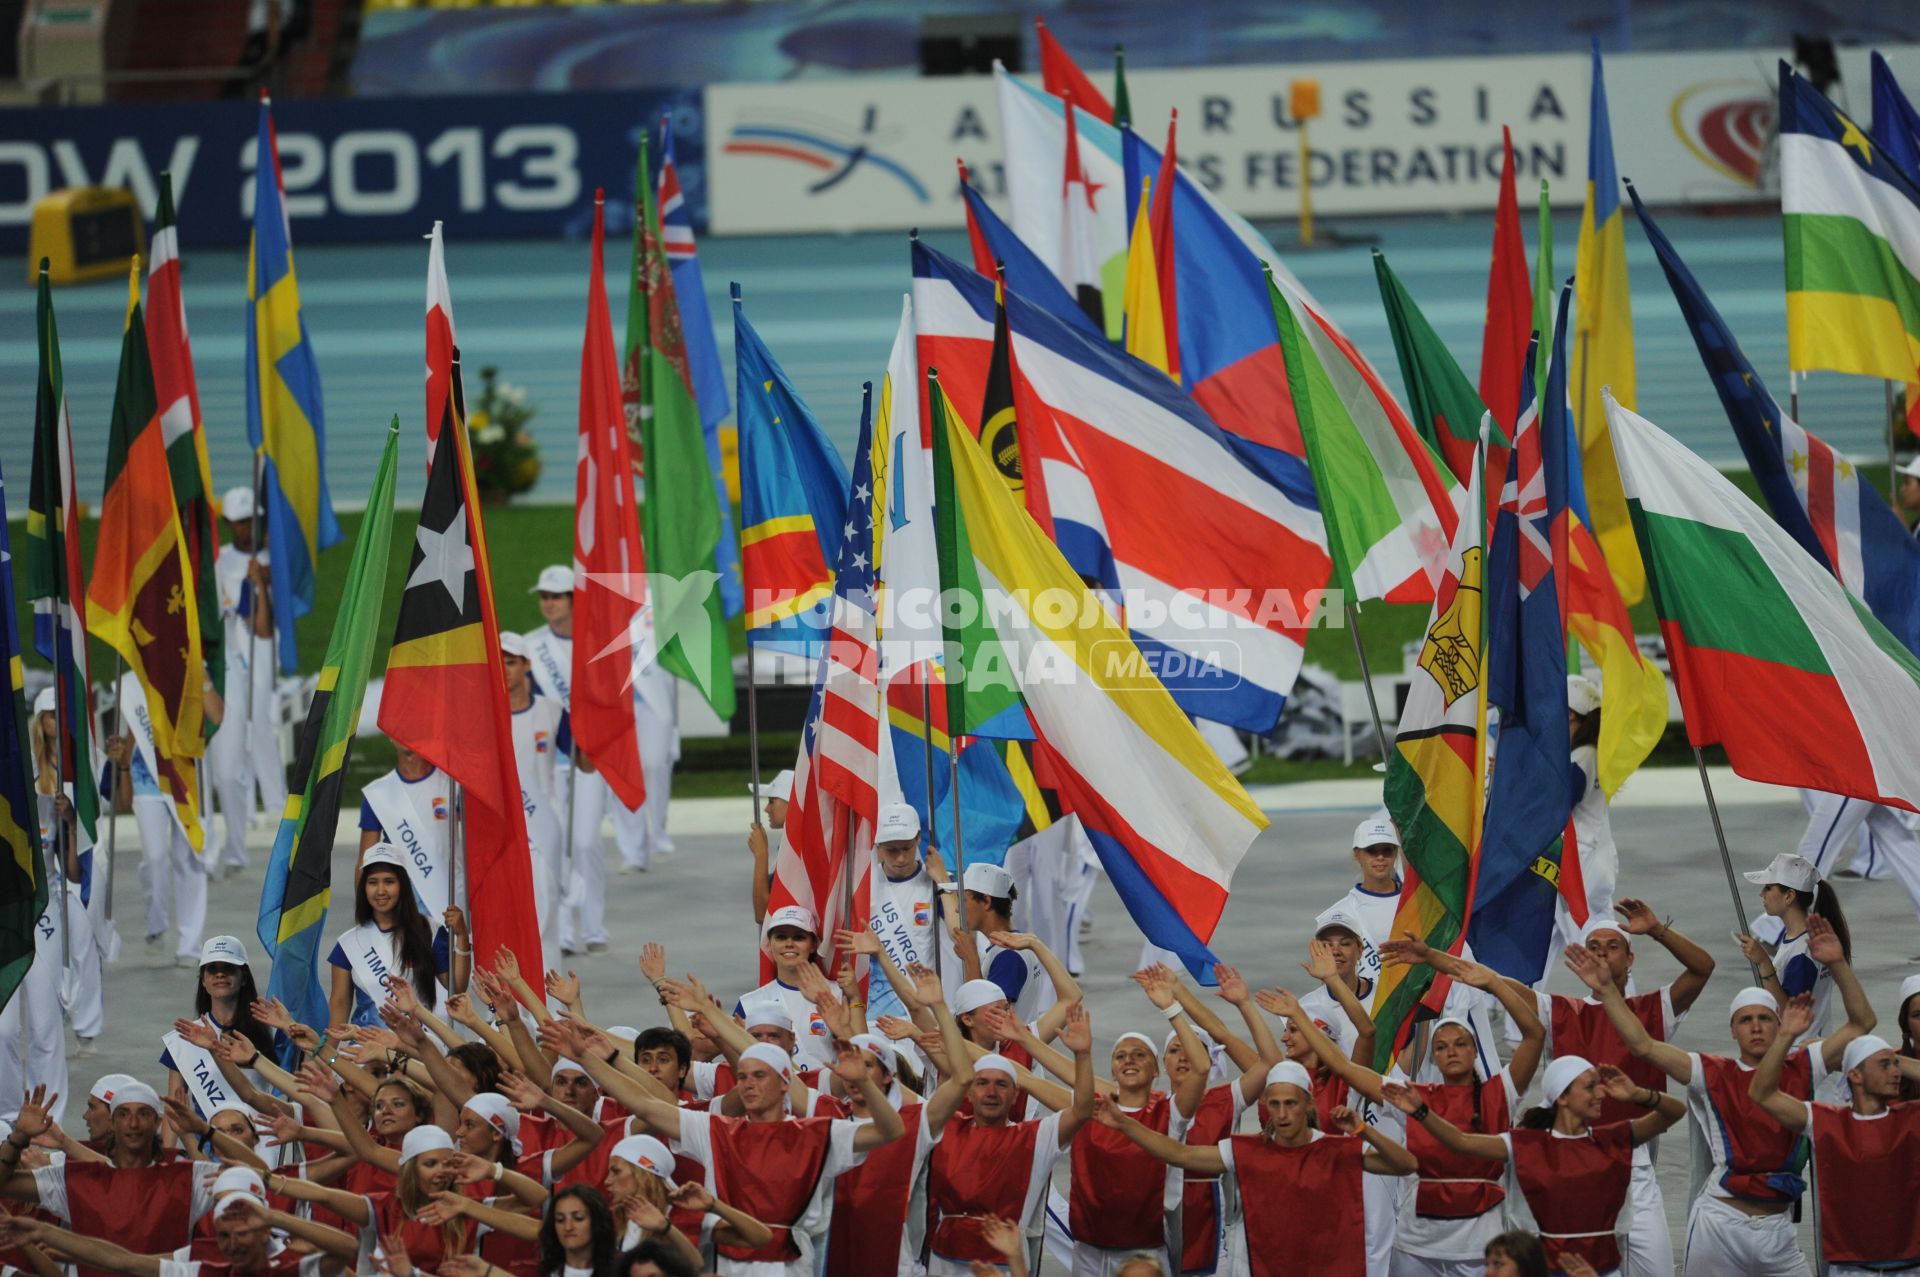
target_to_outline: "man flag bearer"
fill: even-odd
[[[870,926],[895,966],[903,972],[915,965],[933,962],[935,884],[920,859],[920,816],[912,806],[898,802],[881,808],[875,831],[875,860],[882,872],[873,878]],[[873,975],[881,977],[870,981],[869,1020],[884,1014],[907,1016],[909,1012],[875,960]]]
[[[564,740],[562,725],[564,714],[557,700],[535,694],[531,673],[530,646],[522,635],[505,632],[500,639],[512,720],[512,734],[529,836],[537,914],[545,951],[559,953],[558,922],[562,892],[563,843],[562,816],[554,781],[555,764]]]
[[[247,867],[246,835],[257,786],[261,809],[276,819],[286,804],[285,768],[280,751],[275,673],[275,622],[269,588],[270,552],[258,540],[262,524],[256,517],[255,495],[248,486],[235,486],[223,494],[222,514],[228,528],[215,561],[225,659],[224,718],[207,747],[215,794],[224,817],[224,834],[217,865],[230,871]]]

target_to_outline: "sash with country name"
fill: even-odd
[[[571,640],[561,638],[545,627],[526,636],[532,656],[533,673],[542,693],[555,698],[565,709],[570,703],[571,659]]]
[[[152,724],[143,689],[131,673],[123,676],[120,690],[120,703],[123,721],[148,776],[157,779],[161,774],[158,764]],[[173,804],[169,801],[168,808],[177,827],[184,831]],[[166,797],[164,791],[156,790],[157,797]]]
[[[349,964],[349,971],[355,987],[377,1008],[386,1002],[388,995],[385,980],[388,975],[400,974],[394,948],[394,937],[373,923],[356,925],[340,937],[338,944]]]
[[[173,1029],[160,1036],[175,1070],[180,1076],[196,1109],[203,1118],[209,1118],[220,1109],[239,1102],[251,1119],[254,1111],[243,1102],[222,1074],[212,1053],[196,1045]],[[203,1023],[212,1023],[202,1017]]]
[[[400,851],[423,912],[435,926],[450,903],[448,880],[448,834],[449,788],[446,775],[437,770],[419,782],[409,783],[392,771],[369,783],[362,792],[388,841]]]

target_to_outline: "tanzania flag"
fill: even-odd
[[[319,956],[330,898],[331,864],[341,800],[379,624],[391,534],[399,421],[393,419],[354,547],[325,658],[299,739],[289,796],[263,883],[256,935],[274,960],[268,994],[283,1001],[299,1023],[322,1024],[329,1011],[319,976]]]
[[[1692,745],[1721,744],[1735,773],[1763,783],[1809,788],[1920,810],[1920,659],[1910,652],[1830,573],[1724,476],[1651,423],[1609,400],[1608,411],[1621,474]]]
[[[47,905],[48,889],[39,843],[37,802],[33,782],[34,767],[21,647],[15,625],[14,567],[8,537],[3,482],[0,482],[0,659],[6,669],[5,706],[0,715],[0,1007],[8,1002],[29,968],[35,953],[35,923]]]
[[[201,648],[200,617],[191,565],[175,502],[135,275],[131,281],[135,292],[124,331],[117,386],[109,427],[105,482],[94,561],[87,594],[88,629],[119,652],[144,689],[151,720],[159,787],[169,798],[192,847],[202,847],[195,759],[204,753],[202,698],[206,675]]]
[[[1435,949],[1458,953],[1466,925],[1473,858],[1480,841],[1485,786],[1486,666],[1486,619],[1483,598],[1484,503],[1481,496],[1481,466],[1474,465],[1465,516],[1459,521],[1396,733],[1384,788],[1385,803],[1401,834],[1406,874],[1391,934],[1419,936]],[[1383,967],[1373,1001],[1377,1030],[1375,1068],[1384,1070],[1404,1043],[1423,997],[1435,1006],[1445,989],[1428,966]]]
[[[685,336],[652,188],[648,180],[648,143],[642,137],[636,181],[636,218],[623,378],[630,434],[637,428],[644,474],[643,534],[659,660],[664,669],[693,683],[721,719],[730,719],[735,709],[731,654],[715,556],[721,541],[722,510],[717,500],[688,363]]]

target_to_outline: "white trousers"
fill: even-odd
[[[672,854],[674,847],[666,826],[674,759],[674,731],[672,723],[658,716],[641,703],[636,703],[636,732],[647,797],[639,808],[630,809],[616,800],[612,803],[616,842],[625,865],[644,871],[655,854]]]
[[[1810,1268],[1799,1246],[1790,1210],[1767,1216],[1751,1216],[1704,1193],[1694,1200],[1689,1214],[1684,1252],[1685,1277],[1810,1277]]]
[[[69,1091],[66,1032],[61,999],[62,957],[58,931],[35,925],[35,956],[15,993],[0,1012],[0,1096],[5,1096],[6,1111],[12,1112],[30,1088],[45,1084],[50,1097],[60,1097],[53,1116],[58,1120]],[[55,900],[48,909],[58,909]]]
[[[199,959],[207,905],[207,872],[203,861],[194,851],[174,817],[170,800],[162,796],[138,795],[131,802],[142,845],[141,879],[146,899],[146,934],[152,938],[168,930],[170,916],[178,931],[176,956]]]
[[[1415,1255],[1396,1251],[1391,1256],[1390,1277],[1483,1277],[1485,1270],[1484,1259],[1454,1260]]]
[[[247,828],[254,811],[256,787],[261,808],[270,819],[279,819],[287,799],[285,769],[279,743],[273,640],[261,638],[240,653],[228,652],[225,685],[225,719],[208,744],[206,764],[212,771],[215,791],[223,817],[223,840],[217,857],[218,865],[245,868],[249,860],[246,845]],[[257,650],[258,665],[251,660]]]
[[[66,918],[69,934],[68,952],[70,957],[62,987],[62,999],[76,1035],[83,1038],[95,1038],[102,1032],[104,1025],[103,990],[103,953],[96,936],[91,917],[82,902],[78,883],[69,882]],[[49,908],[57,907],[57,902],[50,902]]]
[[[1900,883],[1920,916],[1920,817],[1866,801],[1802,789],[1801,796],[1809,818],[1799,851],[1827,876],[1841,868],[1849,848],[1855,848],[1850,865],[1865,876],[1881,876],[1890,872]]]
[[[620,807],[601,775],[567,768],[556,775],[557,785],[562,775],[572,792],[571,871],[568,878],[559,929],[562,949],[577,950],[587,943],[606,943],[609,938],[605,925],[606,869],[602,828],[609,810]],[[568,788],[560,788],[562,805],[568,801]]]
[[[1633,1277],[1674,1277],[1674,1260],[1672,1242],[1664,1210],[1663,1198],[1651,1159],[1644,1161],[1636,1160],[1632,1168],[1627,1210],[1631,1212],[1631,1221],[1624,1249],[1625,1271]]]

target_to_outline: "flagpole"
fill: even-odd
[[[755,645],[749,637],[746,643],[746,669],[751,791],[753,808],[753,826],[761,825],[761,784]]]
[[[110,792],[107,798],[106,887],[105,916],[110,928],[114,917],[114,861],[117,827],[114,793]],[[119,735],[119,728],[124,727],[124,710],[120,699],[119,690],[123,675],[123,658],[116,648],[114,681],[115,697],[115,731],[109,735]],[[118,790],[118,765],[112,790]],[[60,754],[64,761],[65,753],[64,746]]]
[[[263,606],[267,606],[264,585],[259,573],[261,543],[267,525],[264,450],[256,450],[254,457],[253,494],[254,504],[251,533],[249,580],[255,593],[248,618],[248,664],[245,674],[245,721],[243,725],[249,773],[255,744],[252,739],[252,728],[256,720],[254,701],[257,690],[255,681],[261,635],[258,620]],[[254,786],[250,780],[239,817],[244,831],[251,825]],[[234,813],[225,813],[226,820],[234,819]]]
[[[1789,373],[1789,414],[1797,423],[1799,419],[1798,397],[1799,393],[1799,379],[1797,371],[1790,368]]]
[[[948,732],[949,792],[954,838],[954,848],[956,860],[955,879],[958,885],[956,908],[961,930],[966,937],[969,945],[974,944],[971,928],[967,920],[964,883],[966,864],[961,821],[960,778],[954,724],[950,723]]]
[[[1699,746],[1693,746],[1693,752],[1733,903],[1741,936],[1750,934],[1749,926],[1727,844],[1723,826],[1704,761],[1704,756]],[[1748,961],[1754,984],[1760,984],[1760,979],[1757,964]]]
[[[923,669],[920,681],[925,771],[925,813],[924,820],[929,847],[937,846],[937,832],[935,824],[935,804],[934,799],[935,769],[931,717],[930,669]]]
[[[1887,440],[1888,484],[1888,500],[1898,511],[1898,494],[1899,476],[1896,470],[1896,442],[1900,419],[1896,410],[1895,383],[1890,379],[1883,379],[1883,387]]]
[[[1381,764],[1385,764],[1388,758],[1388,741],[1383,727],[1369,665],[1360,633],[1358,610],[1350,599],[1345,605],[1345,611],[1366,695],[1380,753]]]
[[[449,776],[451,817],[449,833],[449,905],[465,909],[461,902],[461,883],[466,876],[464,872],[465,851],[464,786]]]

